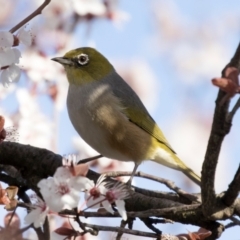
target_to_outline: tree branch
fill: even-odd
[[[42,5],[38,8],[32,13],[27,17],[20,22],[10,30],[8,31],[12,33],[13,33],[17,30],[23,26],[36,16],[40,14],[41,14],[42,10],[52,1],[50,0],[45,0]]]
[[[202,168],[202,180],[201,182],[202,194],[203,212],[205,216],[210,216],[214,213],[214,209],[216,205],[217,201],[216,196],[214,185],[215,175],[219,155],[222,143],[224,138],[229,132],[231,128],[231,122],[226,121],[228,114],[229,100],[225,102],[222,106],[220,103],[222,99],[226,94],[226,93],[219,89],[218,95],[216,100],[216,104],[213,121],[210,137],[209,139],[206,153]],[[224,77],[225,72],[224,70],[228,67],[235,67],[240,71],[240,43],[232,59],[222,71],[222,77]]]
[[[142,193],[139,193],[140,189],[135,187],[136,190],[129,199],[126,199],[126,210],[128,211],[129,217],[160,217],[170,219],[175,222],[179,222],[183,224],[191,224],[205,228],[213,232],[213,233],[210,239],[215,239],[220,236],[223,230],[223,226],[220,224],[205,217],[202,212],[202,208],[198,205],[183,205],[177,197],[175,202],[166,198],[155,197],[151,196],[151,191],[142,189]],[[18,169],[22,176],[22,177],[27,183],[29,187],[37,191],[36,185],[40,179],[53,175],[58,167],[62,166],[62,156],[59,155],[47,150],[21,144],[9,142],[4,142],[0,144],[0,164],[5,165],[10,165]],[[223,220],[236,213],[240,212],[240,201],[236,201],[234,207],[223,209],[225,210],[218,211],[218,204],[214,210],[219,213],[215,218]],[[89,170],[87,177],[95,181],[96,182],[100,175],[93,171]],[[114,215],[109,214],[112,218]],[[100,217],[107,217],[105,215]]]
[[[82,224],[85,226],[85,227],[94,229],[98,231],[108,231],[113,232],[124,233],[139,236],[150,237],[160,239],[158,234],[146,232],[134,230],[124,228],[116,227],[104,226],[96,225],[85,223]]]
[[[226,206],[231,206],[234,202],[238,196],[240,189],[240,164],[238,168],[238,169],[234,177],[234,178],[230,184],[228,189],[224,195],[222,199],[222,200]]]
[[[191,201],[192,202],[200,202],[197,196],[195,195],[190,194],[176,186],[175,183],[169,180],[162,178],[158,177],[138,171],[139,172],[136,172],[134,176],[139,177],[140,177],[158,182],[163,184],[181,196]],[[113,172],[109,172],[105,173],[106,176],[111,177],[129,176],[133,173],[131,172],[119,172],[115,171]]]

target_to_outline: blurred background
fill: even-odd
[[[81,158],[93,156],[97,153],[82,141],[73,128],[69,120],[65,104],[68,84],[62,67],[49,59],[59,56],[74,48],[86,46],[95,47],[110,60],[118,72],[138,94],[174,149],[186,164],[200,174],[211,126],[216,97],[218,89],[211,84],[211,78],[220,77],[222,70],[232,57],[239,42],[240,30],[240,4],[238,0],[221,1],[217,0],[208,1],[172,0],[70,0],[53,0],[44,10],[42,15],[36,17],[25,27],[31,31],[34,41],[30,47],[20,47],[22,56],[19,66],[23,69],[18,83],[11,84],[7,88],[0,84],[0,114],[6,118],[6,127],[16,126],[19,137],[19,142],[51,150],[62,155],[76,153]],[[216,188],[218,193],[225,190],[232,179],[239,164],[239,145],[240,117],[238,113],[234,119],[231,132],[226,138],[222,147],[216,175]],[[1,31],[9,30],[39,6],[43,0],[1,0],[0,19]],[[142,164],[138,170],[172,180],[180,187],[189,192],[200,192],[199,188],[181,173],[148,161]],[[91,169],[100,172],[133,169],[133,163],[124,163],[104,158],[91,163]],[[178,234],[199,230],[194,226],[173,223],[156,226],[164,233]],[[135,185],[160,191],[169,191],[164,186],[150,181],[134,178]],[[221,239],[239,239],[239,229],[235,227],[224,232]],[[114,239],[115,233],[101,233],[98,237],[86,236],[81,239]],[[102,219],[100,224],[118,226],[121,220]],[[149,231],[138,219],[133,228]],[[51,222],[56,226],[61,226],[62,222],[60,218]],[[125,239],[142,239],[129,235],[124,235]],[[28,238],[34,239],[34,232],[28,232]],[[87,219],[93,223],[99,223],[98,219]],[[25,215],[26,211],[19,211],[20,218]],[[52,239],[64,239],[54,235]],[[237,101],[234,97],[232,105]]]

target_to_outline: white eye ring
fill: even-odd
[[[87,54],[81,53],[83,54],[78,55],[77,60],[80,65],[85,65],[89,62],[89,58]]]

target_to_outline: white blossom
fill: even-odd
[[[19,59],[21,56],[21,54],[19,50],[15,48],[7,48],[0,50],[0,67],[3,67],[11,65],[17,63],[19,63]]]
[[[101,16],[105,14],[107,9],[103,2],[104,1],[98,0],[72,0],[73,8],[76,12],[77,13],[81,16],[86,16],[84,15],[91,14],[97,16]]]
[[[114,212],[112,208],[112,204],[115,203],[117,207],[117,209],[119,213],[125,221],[127,220],[127,216],[125,208],[125,204],[124,199],[128,198],[129,196],[129,192],[126,185],[120,182],[118,182],[114,184],[104,181],[106,176],[102,175],[101,175],[96,184],[96,185],[92,184],[89,185],[85,194],[86,203],[88,207],[94,208],[98,208],[101,205],[109,212],[113,214]]]
[[[1,81],[4,87],[7,87],[11,84],[9,83],[13,83],[18,82],[21,74],[21,70],[20,69],[17,65],[13,64],[11,65],[7,68],[3,70],[2,71],[2,72],[0,76],[0,83]]]
[[[99,208],[103,202],[105,199],[106,201],[106,197],[104,196],[107,191],[107,190],[105,187],[106,182],[104,182],[105,177],[103,176],[105,175],[101,175],[98,180],[95,186],[94,182],[90,183],[86,186],[85,198],[86,204],[89,208]]]
[[[21,74],[20,68],[16,65],[14,64],[18,63],[21,56],[21,54],[19,50],[15,48],[4,48],[0,50],[0,67],[3,67],[1,72],[0,81],[6,87],[7,87],[11,84],[10,83],[18,82],[18,81],[20,77],[20,72]]]
[[[71,209],[77,207],[80,199],[79,191],[83,191],[86,187],[86,185],[92,181],[85,177],[79,176],[73,176],[68,168],[63,167],[59,167],[52,178],[44,179],[39,182],[38,186],[43,197],[49,207],[53,211],[58,212],[64,209]]]
[[[26,224],[31,224],[33,223],[35,228],[41,227],[44,224],[46,216],[47,216],[49,209],[45,202],[44,202],[38,197],[36,197],[36,203],[31,206],[33,208],[24,219]]]
[[[14,38],[12,33],[5,31],[7,32],[0,32],[0,48],[2,49],[12,47],[13,45]]]
[[[25,27],[22,27],[18,32],[17,36],[20,42],[27,46],[30,46],[32,42],[32,35],[30,31],[25,30]]]
[[[104,208],[108,211],[112,213],[113,213],[113,211],[111,205],[111,204],[115,202],[117,209],[119,213],[125,221],[127,220],[127,216],[125,208],[125,203],[124,199],[128,198],[129,196],[129,191],[126,185],[120,182],[118,182],[111,187],[110,187],[106,193],[106,197],[107,201],[104,201],[103,204]],[[107,184],[106,186],[108,187]]]

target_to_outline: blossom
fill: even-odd
[[[103,204],[104,208],[108,211],[113,214],[113,210],[112,209],[111,204],[115,202],[117,209],[119,213],[126,222],[127,218],[125,207],[125,203],[123,200],[129,197],[129,192],[126,185],[122,183],[118,182],[111,187],[110,187],[106,193],[106,197],[107,201],[104,201]],[[107,184],[106,186],[108,186]]]
[[[11,84],[9,83],[14,83],[18,82],[20,78],[21,72],[20,68],[14,64],[11,65],[7,68],[3,70],[0,76],[0,83],[1,81],[4,87],[7,87]]]
[[[5,48],[0,51],[0,67],[2,68],[2,72],[0,78],[0,82],[6,87],[8,87],[10,83],[17,82],[19,82],[18,81],[20,77],[20,68],[16,65],[14,64],[18,63],[21,56],[21,54],[19,50],[15,48]]]
[[[6,67],[13,64],[18,63],[19,63],[19,60],[21,56],[21,54],[19,50],[15,48],[5,48],[0,50],[0,67]]]
[[[18,31],[17,36],[18,40],[26,46],[30,46],[32,42],[32,33],[30,31],[26,31],[25,28],[26,27],[23,27]]]
[[[5,31],[7,32],[0,32],[0,46],[2,49],[12,47],[14,39],[13,34],[9,32]]]
[[[104,196],[107,190],[105,187],[106,182],[104,182],[105,178],[104,174],[103,176],[102,174],[97,181],[96,185],[95,186],[94,182],[90,183],[86,186],[86,190],[85,195],[86,205],[90,208],[99,208],[101,204],[105,200],[106,200],[105,196]]]
[[[104,181],[106,176],[102,175],[101,175],[96,184],[96,185],[89,186],[88,190],[85,195],[85,198],[87,202],[87,206],[90,207],[95,208],[100,206],[101,205],[109,212],[113,214],[114,212],[112,208],[112,204],[115,203],[118,211],[119,213],[125,221],[127,220],[127,216],[125,208],[125,203],[123,200],[129,197],[129,191],[126,185],[120,182],[118,182],[114,184],[111,183],[113,182],[108,182]]]
[[[103,2],[104,1],[98,0],[72,0],[73,8],[76,12],[78,14],[81,16],[85,16],[89,14],[90,14],[94,16],[101,16],[105,14],[106,12],[106,7]]]
[[[36,203],[32,205],[31,204],[32,209],[24,219],[26,224],[31,224],[33,223],[35,228],[41,227],[44,224],[45,220],[46,217],[49,211],[49,208],[43,200],[36,196],[35,195],[35,199]]]
[[[38,186],[43,197],[50,209],[54,211],[58,212],[65,208],[71,209],[77,207],[78,203],[80,199],[79,191],[83,191],[86,187],[87,183],[88,185],[92,181],[85,177],[79,176],[73,176],[69,168],[63,167],[59,167],[54,174],[53,178],[44,179],[39,182]]]
[[[15,64],[18,64],[21,56],[21,52],[16,48],[12,48],[13,45],[16,46],[21,42],[27,46],[31,45],[32,39],[32,37],[30,31],[27,31],[23,29],[25,28],[21,28],[16,36],[9,32],[0,32],[0,67],[2,71],[0,78],[0,82],[2,82],[5,87],[8,87],[10,83],[18,82],[21,73],[20,68]]]

